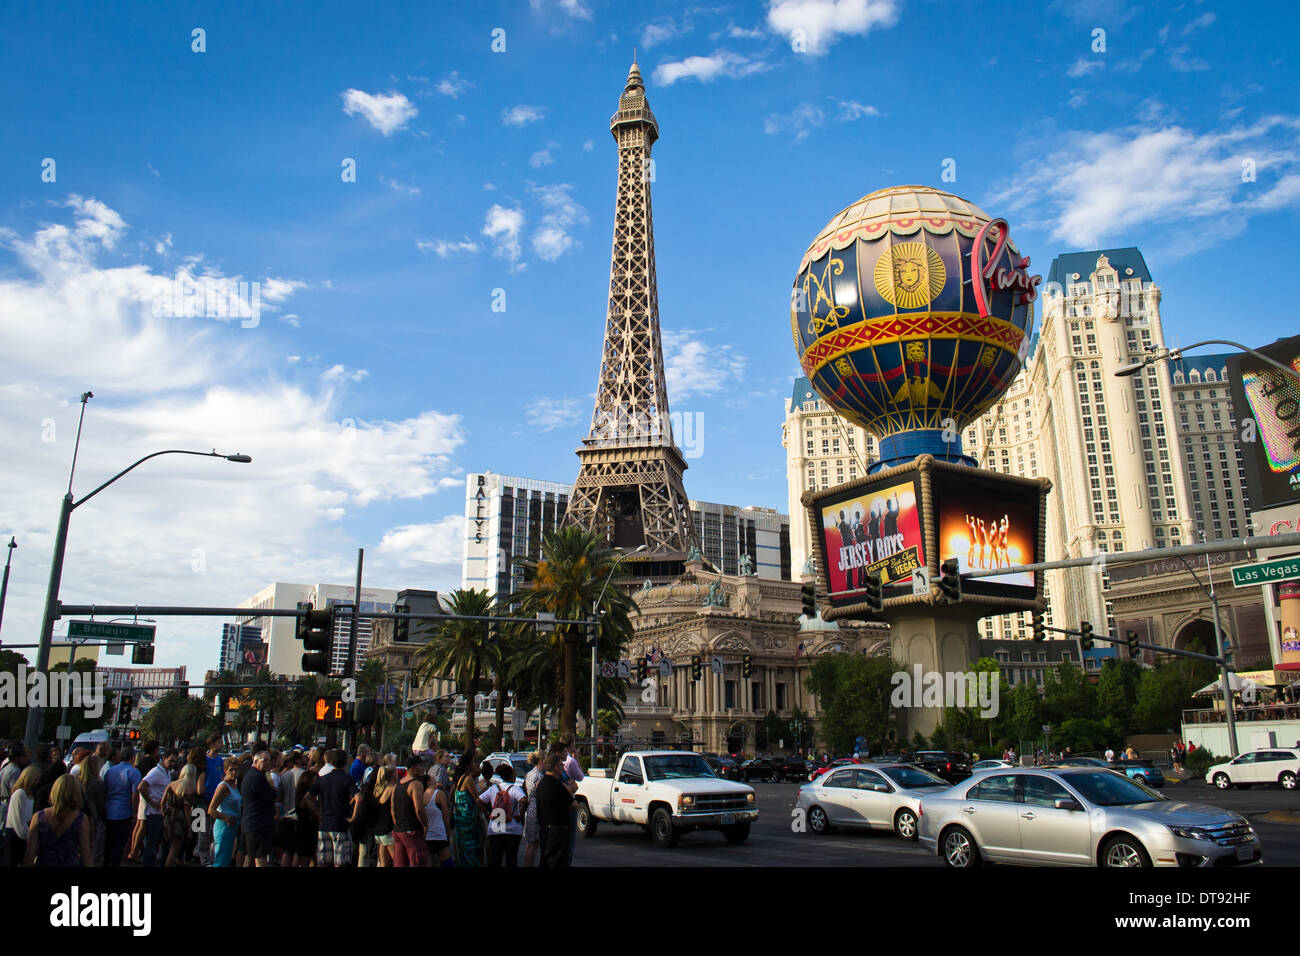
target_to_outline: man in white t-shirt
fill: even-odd
[[[174,755],[167,752],[140,782],[138,790],[142,798],[147,804],[145,812],[145,839],[142,854],[142,866],[147,867],[155,867],[159,866],[158,855],[159,845],[163,827],[161,804],[164,793],[171,781],[170,771],[174,761]]]
[[[433,753],[432,748],[436,725],[432,722],[431,715],[427,712],[422,715],[422,722],[417,730],[412,746],[412,751],[417,754],[431,757]]]
[[[526,797],[524,789],[516,783],[512,765],[506,761],[498,767],[499,781],[495,775],[492,783],[478,799],[491,808],[488,823],[488,867],[518,867],[518,850],[523,834],[523,820],[526,809]]]

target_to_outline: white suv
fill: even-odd
[[[1205,780],[1224,791],[1235,787],[1246,789],[1255,784],[1280,784],[1285,790],[1295,790],[1300,772],[1300,750],[1275,748],[1244,753],[1229,762],[1213,765],[1208,769]]]

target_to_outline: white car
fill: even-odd
[[[1242,754],[1231,761],[1211,766],[1206,774],[1206,781],[1225,791],[1234,787],[1246,789],[1255,784],[1280,784],[1285,790],[1295,790],[1300,771],[1300,750],[1272,748]]]
[[[971,768],[973,773],[986,770],[999,769],[1015,769],[1016,765],[1008,761],[1000,759],[987,759],[979,761]]]
[[[952,785],[936,775],[915,766],[899,764],[843,765],[800,787],[796,806],[803,811],[807,833],[821,835],[833,827],[891,830],[904,840],[917,839],[921,797],[949,789]]]

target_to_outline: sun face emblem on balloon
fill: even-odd
[[[925,306],[939,294],[946,282],[946,271],[942,258],[937,251],[920,242],[905,242],[891,247],[877,259],[873,277],[876,290],[889,303],[899,308],[911,309]]]
[[[994,363],[996,356],[996,349],[991,346],[986,346],[982,352],[981,357],[981,364],[985,367],[991,367]]]

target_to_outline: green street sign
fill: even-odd
[[[1232,567],[1233,584],[1238,588],[1256,586],[1290,580],[1300,579],[1300,556],[1275,559],[1255,564]]]
[[[153,643],[157,629],[151,625],[127,624],[115,624],[75,620],[69,622],[68,637],[75,638],[109,640],[114,642]]]

